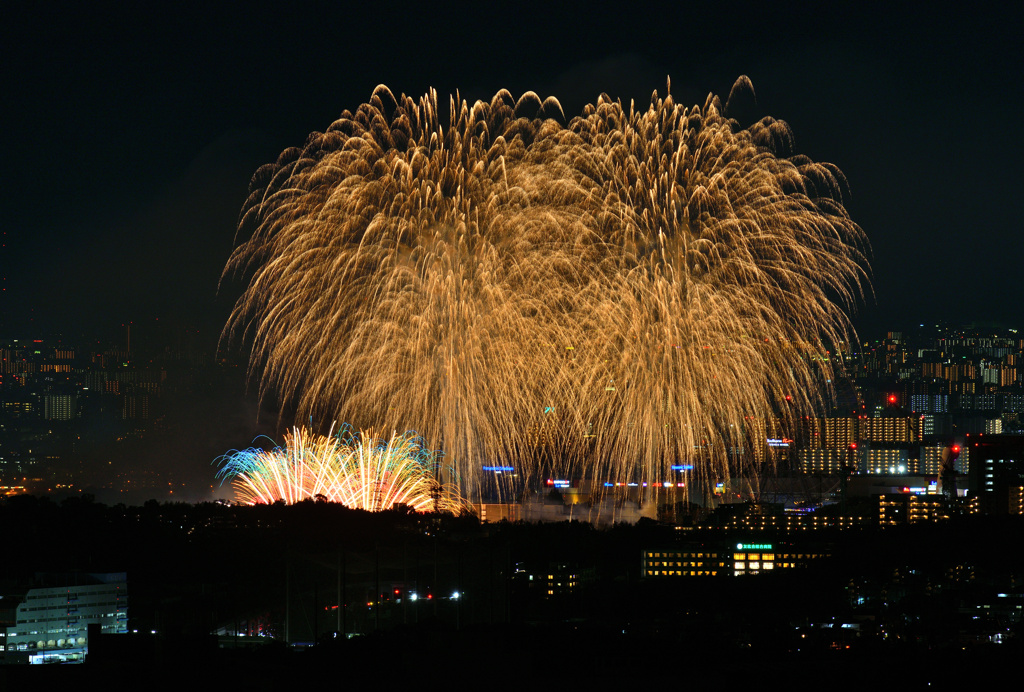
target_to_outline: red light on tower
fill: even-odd
[[[954,444],[950,447],[951,451],[954,455],[958,455],[960,453],[961,449],[959,445]]]
[[[888,402],[891,404],[895,404],[897,401],[897,396],[894,394],[890,394],[888,397]]]

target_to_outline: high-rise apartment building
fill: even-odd
[[[844,466],[848,465],[852,456],[847,449],[827,448],[812,448],[799,451],[799,463],[801,472],[809,474],[834,475],[841,474]]]
[[[949,409],[949,398],[948,394],[917,394],[910,397],[911,408],[913,412],[924,414],[930,414],[947,413]]]
[[[833,417],[823,419],[823,441],[822,446],[828,448],[844,448],[857,440],[857,419],[850,417]]]
[[[906,417],[886,417],[879,418],[864,418],[859,420],[858,431],[858,439],[877,443],[908,444],[920,441],[920,417],[916,416]]]
[[[71,420],[76,417],[77,409],[77,404],[76,397],[71,394],[53,394],[49,393],[43,396],[44,410],[44,419],[49,420]]]

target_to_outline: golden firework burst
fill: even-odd
[[[850,339],[847,313],[867,287],[866,239],[842,206],[843,179],[837,168],[792,155],[788,126],[768,118],[742,129],[712,94],[702,107],[684,107],[655,93],[645,110],[603,96],[564,126],[558,101],[500,91],[489,103],[449,99],[449,120],[443,125],[436,92],[415,100],[380,86],[366,103],[256,172],[240,221],[239,242],[225,270],[247,281],[224,334],[243,335],[251,345],[251,369],[301,415],[351,421],[381,429],[414,427],[432,448],[443,448],[471,491],[479,486],[483,464],[510,464],[527,475],[548,464],[563,472],[609,478],[660,479],[671,464],[692,463],[705,484],[728,476],[749,451],[757,421],[803,415],[821,405],[833,375],[830,360],[811,357]]]

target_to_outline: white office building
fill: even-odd
[[[27,653],[29,664],[83,662],[88,651],[88,625],[99,624],[101,634],[127,633],[128,603],[126,577],[125,573],[83,575],[82,580],[90,583],[81,585],[30,590],[16,611],[16,625],[7,628],[6,647],[9,656],[13,653]]]

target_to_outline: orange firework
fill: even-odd
[[[789,420],[816,411],[829,395],[836,354],[853,335],[847,315],[868,285],[866,239],[842,206],[843,177],[836,167],[792,154],[789,127],[769,117],[742,129],[713,94],[702,106],[685,107],[655,93],[645,110],[603,96],[564,126],[559,102],[527,93],[517,101],[502,90],[488,103],[451,99],[446,123],[434,91],[416,101],[381,87],[361,106],[256,172],[241,218],[238,245],[225,272],[245,276],[246,286],[225,332],[249,340],[252,370],[301,415],[353,421],[378,429],[416,428],[434,449],[443,448],[469,490],[480,488],[483,464],[510,464],[527,476],[548,464],[560,473],[635,480],[661,479],[672,464],[689,463],[705,485],[726,478],[746,459],[767,418]]]
[[[423,447],[421,440],[412,434],[392,435],[388,440],[377,440],[365,433],[353,434],[346,428],[336,435],[317,435],[296,427],[286,436],[284,445],[267,451],[255,448],[229,453],[218,460],[221,466],[217,477],[230,478],[239,502],[272,504],[280,499],[290,504],[304,500],[322,498],[327,501],[341,503],[351,508],[378,511],[400,505],[419,511],[445,511],[459,513],[465,506],[455,485],[443,485],[439,478],[439,454]]]

